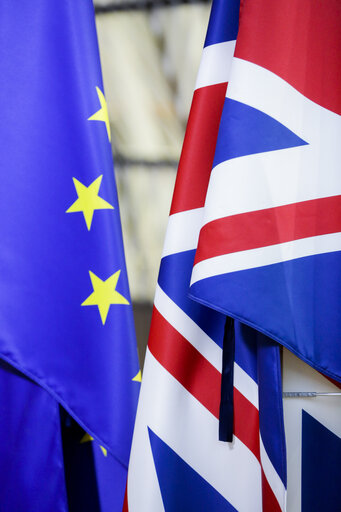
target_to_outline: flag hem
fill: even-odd
[[[253,328],[267,336],[285,347],[298,357],[305,362],[310,366],[321,373],[331,377],[335,379],[336,381],[341,382],[341,377],[315,363],[293,348],[290,344],[274,334],[261,327],[257,324],[252,322],[247,319],[232,312],[208,301],[200,298],[189,292],[188,297],[191,299],[205,306],[215,310],[225,315],[231,316],[233,318]]]
[[[42,388],[52,396],[73,418],[84,430],[85,432],[89,434],[102,446],[107,449],[110,454],[121,464],[128,470],[128,464],[124,462],[115,454],[110,446],[103,440],[91,429],[86,426],[86,425],[65,401],[54,391],[50,387],[45,384],[37,377],[27,369],[23,369],[19,363],[15,363],[12,359],[0,352],[0,358],[4,360],[13,367],[34,382],[34,383]]]

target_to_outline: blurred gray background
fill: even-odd
[[[119,198],[127,266],[134,311],[140,358],[143,363],[149,328],[154,294],[177,168],[208,21],[210,6],[208,2],[186,3],[177,0],[170,5],[170,0],[105,1],[94,1],[104,83],[112,132],[112,145]]]

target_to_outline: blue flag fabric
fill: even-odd
[[[127,472],[126,467],[119,463],[117,461],[109,452],[107,453],[98,443],[94,442],[92,447],[95,465],[95,469],[97,477],[98,493],[100,508],[100,512],[122,512],[122,507],[127,478]],[[117,499],[119,495],[121,499]]]
[[[340,486],[338,485],[340,473],[341,438],[302,408],[302,512],[317,510],[337,511],[340,507]],[[323,446],[323,450],[316,450],[316,446]]]
[[[4,512],[23,512],[68,512],[64,474],[63,457],[58,404],[46,391],[12,368],[6,363],[0,360],[0,434],[1,438],[0,445],[0,510]]]
[[[0,8],[0,73],[2,80],[0,95],[1,120],[0,127],[1,180],[0,195],[0,356],[50,393],[123,467],[127,467],[139,386],[135,378],[139,371],[131,304],[124,257],[118,203],[112,164],[109,124],[100,67],[93,6],[91,0],[56,1],[36,0],[29,2],[3,4]]]
[[[66,412],[62,411],[61,417],[62,421],[63,452],[68,502],[68,512],[122,512],[122,508],[126,484],[127,474],[126,467],[118,462],[116,458],[82,429]]]

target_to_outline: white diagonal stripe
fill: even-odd
[[[202,225],[204,207],[173,214],[169,217],[165,241],[162,256],[163,257],[176,253],[196,249],[200,230]]]
[[[265,476],[283,512],[286,510],[286,489],[283,483],[273,465],[265,449],[261,436],[260,437],[260,450],[261,462],[264,473]]]
[[[201,353],[217,370],[221,372],[222,358],[222,350],[188,315],[171,300],[161,288],[157,284],[154,305],[160,313],[168,322],[175,329]]]
[[[258,397],[258,386],[256,382],[236,363],[234,363],[234,387],[248,400],[258,409],[259,402]]]
[[[227,42],[219,43],[208,46],[204,48],[197,78],[195,89],[221,83],[228,82],[230,73],[231,64],[234,52],[236,41],[229,41]]]

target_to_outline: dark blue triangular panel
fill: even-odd
[[[166,512],[236,512],[236,509],[227,501],[205,480],[185,462],[165,443],[152,431],[148,429],[153,456],[164,506]]]
[[[341,512],[341,439],[302,409],[302,512]]]
[[[307,143],[282,124],[261,111],[245,104],[226,97],[220,125],[213,167],[224,161],[234,158],[259,153],[306,145]]]

